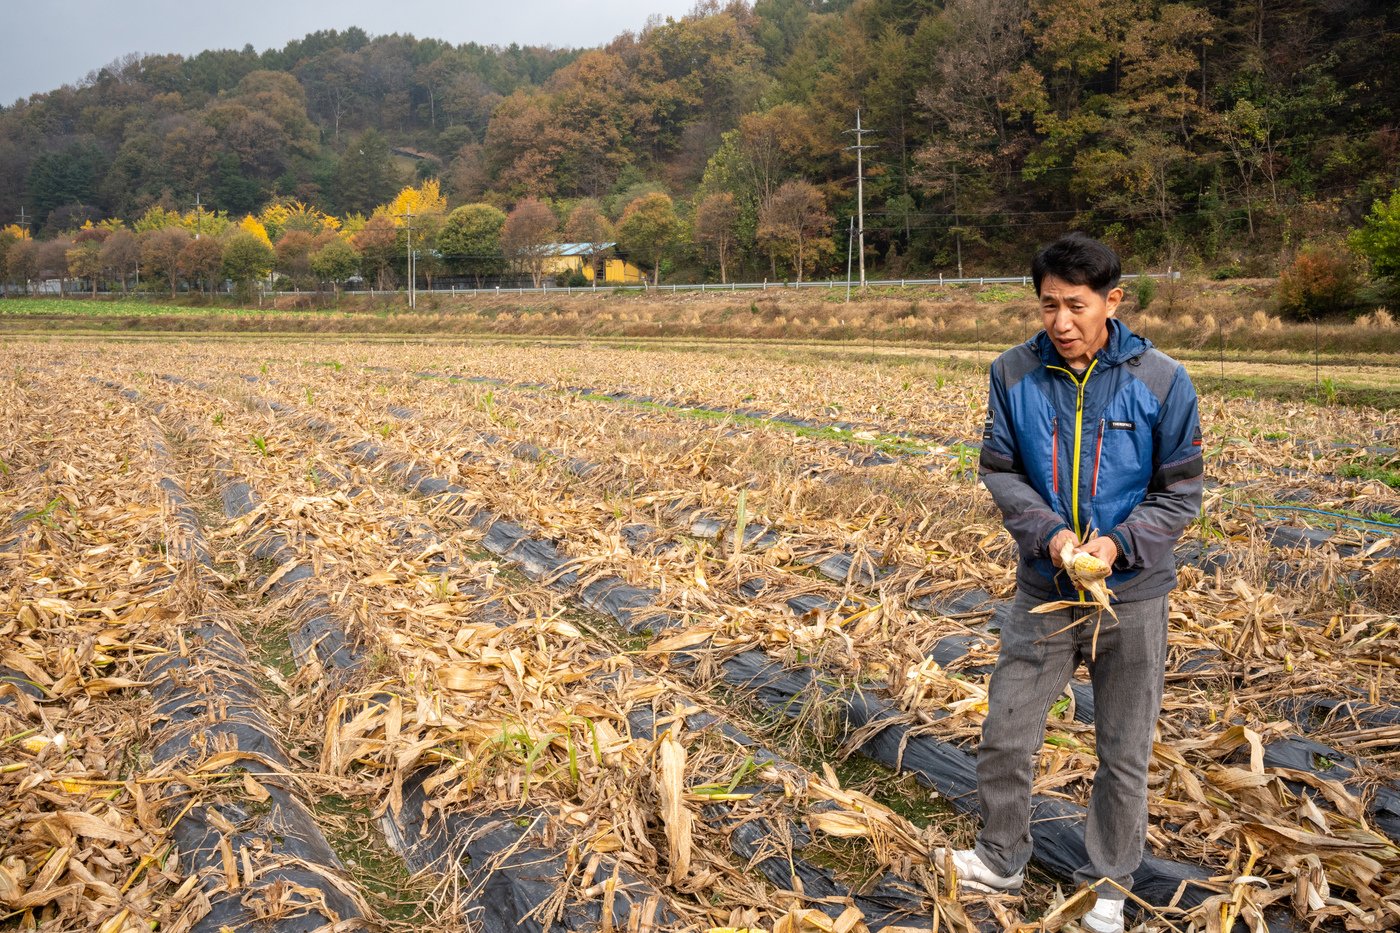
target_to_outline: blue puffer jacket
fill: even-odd
[[[1198,516],[1204,479],[1196,392],[1184,368],[1117,320],[1109,318],[1110,337],[1082,377],[1073,374],[1044,332],[1003,354],[993,363],[979,472],[1019,547],[1018,586],[1043,600],[1081,598],[1051,560],[1046,547],[1055,534],[1068,527],[1086,541],[1093,533],[1108,534],[1118,543],[1119,555],[1108,583],[1118,602],[1148,599],[1170,591],[1177,582],[1173,548],[1188,523]]]

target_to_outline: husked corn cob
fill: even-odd
[[[1060,550],[1061,563],[1075,587],[1081,591],[1081,600],[1086,593],[1092,601],[1113,614],[1111,606],[1112,592],[1103,581],[1111,574],[1111,567],[1094,555],[1082,552],[1076,553],[1073,545],[1067,545]]]
[[[1086,589],[1109,576],[1112,569],[1096,556],[1085,552],[1075,553],[1073,545],[1067,545],[1060,550],[1061,563],[1076,586],[1081,589]]]
[[[1094,581],[1106,578],[1111,572],[1110,567],[1095,555],[1081,552],[1075,555],[1071,565],[1070,572],[1073,578],[1084,581]]]

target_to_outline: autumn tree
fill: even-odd
[[[739,215],[737,202],[733,194],[728,192],[719,192],[705,197],[696,208],[695,221],[695,234],[698,245],[718,262],[722,283],[727,283],[728,261],[736,239]]]
[[[309,231],[292,229],[283,233],[273,246],[276,256],[276,271],[286,276],[299,287],[304,287],[309,283],[311,274],[310,259],[315,239]]]
[[[236,161],[239,173],[244,179],[256,183],[262,192],[298,158],[311,157],[316,151],[317,137],[315,127],[307,116],[305,92],[292,74],[267,70],[254,70],[245,75],[229,93],[209,102],[203,118],[216,132],[219,147]]]
[[[65,293],[68,274],[68,259],[67,254],[73,243],[65,238],[57,238],[46,241],[38,241],[38,249],[36,255],[38,267],[38,278],[43,280],[58,279],[60,296]]]
[[[961,270],[963,242],[982,240],[981,227],[975,220],[963,226],[963,217],[977,218],[1008,207],[1018,184],[1014,176],[998,169],[1021,156],[1025,138],[1015,139],[1016,125],[1006,103],[1017,93],[1017,81],[1024,80],[1024,69],[1018,71],[1027,54],[1029,42],[1021,24],[1028,15],[1027,0],[949,0],[936,20],[930,59],[934,64],[930,80],[916,92],[918,106],[938,130],[912,155],[911,180],[922,194],[940,199],[945,229],[956,245],[957,261]],[[894,206],[908,235],[911,220],[903,202]]]
[[[121,283],[123,294],[128,294],[128,274],[137,274],[140,261],[140,244],[135,233],[125,228],[120,228],[113,231],[102,244],[100,254],[104,274],[117,276]]]
[[[617,227],[619,245],[628,253],[637,257],[647,257],[653,271],[652,285],[658,284],[662,260],[679,240],[684,226],[676,213],[672,199],[664,193],[654,192],[636,199],[627,205]]]
[[[492,180],[485,150],[479,143],[468,143],[460,147],[449,162],[443,177],[444,185],[455,201],[472,201],[482,196],[488,188]]]
[[[360,256],[352,244],[340,237],[333,237],[309,257],[309,263],[311,271],[319,281],[329,281],[338,297],[342,286],[347,279],[354,275],[359,266]]]
[[[432,280],[439,272],[441,263],[436,250],[436,238],[441,229],[446,209],[446,201],[441,194],[440,185],[436,179],[427,179],[421,185],[403,187],[391,202],[376,211],[376,215],[384,214],[395,224],[398,254],[407,257],[410,247],[414,254],[413,272],[425,277],[430,289]]]
[[[555,161],[558,153],[550,127],[552,118],[547,102],[539,91],[518,90],[502,101],[493,114],[484,145],[489,174],[495,178],[500,188],[511,195],[524,195],[531,192],[543,196],[553,196],[558,190]]]
[[[621,54],[631,67],[629,88],[640,104],[632,131],[641,147],[665,160],[666,177],[674,184],[689,186],[701,175],[706,159],[721,137],[744,114],[752,110],[770,83],[762,68],[764,52],[754,40],[752,15],[736,3],[722,8],[717,5],[697,6],[691,14],[648,25],[638,38],[635,49]]]
[[[181,251],[177,263],[179,274],[191,283],[198,283],[201,289],[213,294],[217,282],[221,277],[223,265],[223,249],[218,240],[209,236],[189,239]]]
[[[548,246],[554,242],[558,225],[558,221],[552,210],[543,202],[533,198],[524,198],[508,215],[501,233],[502,248],[506,257],[530,274],[535,288],[541,287]]]
[[[40,268],[39,246],[33,239],[23,238],[12,243],[6,254],[6,273],[9,279],[22,287],[27,293],[31,290],[33,281],[38,277]]]
[[[67,272],[74,277],[88,279],[91,290],[91,296],[95,298],[103,270],[101,247],[110,232],[106,228],[89,225],[75,233],[72,247],[67,250]]]
[[[376,213],[367,221],[362,229],[353,235],[352,242],[369,268],[374,270],[377,288],[383,290],[391,287],[392,268],[400,258],[397,229],[392,219],[384,213]]]
[[[579,201],[570,212],[562,231],[563,239],[568,242],[586,244],[589,261],[596,262],[598,256],[608,248],[608,244],[615,242],[616,231],[614,226],[603,211],[599,202],[591,198],[586,198]],[[594,283],[596,284],[598,277],[595,270]]]
[[[179,280],[179,261],[182,252],[191,235],[182,227],[171,226],[150,230],[140,235],[142,266],[151,274],[166,278],[169,284],[172,298],[176,296]]]
[[[253,282],[268,275],[276,262],[276,256],[272,248],[262,239],[252,233],[241,230],[232,234],[224,245],[222,253],[222,272],[233,282],[244,301],[249,296]]]
[[[310,113],[325,123],[329,123],[333,143],[339,145],[342,125],[349,122],[361,113],[363,108],[362,89],[363,72],[360,58],[344,48],[333,48],[301,62],[295,71],[307,93]]]
[[[1160,237],[1178,208],[1188,169],[1194,127],[1202,122],[1202,102],[1195,79],[1202,48],[1209,45],[1217,22],[1207,10],[1179,3],[1159,4],[1138,0],[1031,0],[1031,26],[1040,70],[1022,66],[1008,102],[1015,112],[1031,115],[1044,140],[1030,157],[1026,175],[1034,176],[1052,168],[1068,167],[1071,192],[1092,198],[1096,209],[1132,220],[1153,222]]]
[[[492,114],[485,138],[487,156],[502,188],[513,194],[540,196],[597,195],[609,189],[621,170],[635,159],[627,144],[644,109],[626,104],[632,96],[627,64],[610,50],[592,50],[554,75],[544,88],[520,89],[505,98]]]
[[[490,204],[477,203],[458,207],[449,214],[438,236],[438,247],[451,268],[473,275],[477,288],[482,287],[483,277],[500,273],[503,266],[501,235],[507,220],[506,214]]]
[[[0,228],[0,278],[8,275],[8,258],[11,249],[16,243],[30,238],[27,230],[15,224],[10,224]],[[3,297],[4,290],[0,288],[0,297]]]
[[[434,279],[445,270],[446,264],[440,250],[439,237],[445,222],[444,212],[436,211],[414,217],[411,233],[415,272],[424,278],[427,287],[430,291]],[[408,247],[408,231],[405,227],[405,252]]]
[[[1279,181],[1283,170],[1281,155],[1283,141],[1279,139],[1279,115],[1247,97],[1241,97],[1228,109],[1217,110],[1204,116],[1202,125],[1205,132],[1224,148],[1222,163],[1234,170],[1225,173],[1221,180],[1222,192],[1230,201],[1243,206],[1248,239],[1254,240],[1262,213],[1266,216],[1277,213],[1281,206]]]
[[[415,218],[430,214],[444,214],[446,210],[446,201],[441,192],[439,182],[435,179],[428,179],[418,186],[408,186],[401,189],[394,199],[385,206],[385,211],[400,225],[407,223],[407,219],[410,215]]]
[[[820,146],[810,129],[811,113],[801,105],[789,101],[763,111],[744,114],[736,128],[723,134],[719,145],[707,163],[698,193],[698,201],[718,193],[729,193],[735,198],[735,250],[750,250],[756,242],[760,208],[783,182],[804,168],[809,168],[814,147]]]
[[[815,186],[804,180],[791,180],[780,186],[762,207],[758,232],[759,242],[769,253],[774,265],[779,258],[793,266],[797,282],[803,282],[804,270],[834,252],[834,245],[828,235],[833,220],[825,209],[825,199]]]
[[[280,198],[267,204],[257,217],[273,242],[278,241],[286,231],[301,231],[314,236],[339,229],[341,223],[334,217],[326,214],[315,207],[295,199]]]

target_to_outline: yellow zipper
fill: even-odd
[[[1082,444],[1082,418],[1084,402],[1084,393],[1087,382],[1098,361],[1095,357],[1081,379],[1077,379],[1071,370],[1056,366],[1050,366],[1046,368],[1064,372],[1077,387],[1077,393],[1074,444],[1074,459],[1072,469],[1072,521],[1076,538],[1082,541],[1083,533],[1078,513],[1078,498]]]

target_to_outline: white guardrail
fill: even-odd
[[[798,288],[816,288],[854,290],[862,287],[859,281],[828,279],[797,282],[702,283],[650,285],[637,284],[609,285],[469,288],[453,285],[414,289],[415,293],[467,295],[544,294],[588,295],[603,292],[673,293],[682,292],[728,292]],[[864,287],[895,287],[1015,284],[1029,287],[1031,276],[946,277],[867,280]],[[0,282],[0,295],[24,296],[29,294],[86,296],[88,292],[78,284],[62,284],[55,278],[23,287]],[[393,289],[345,288],[343,293],[363,295],[408,295],[407,286]],[[1177,269],[1162,273],[1123,274],[1124,281],[1141,278],[1179,279],[1182,273]],[[262,288],[262,296],[285,296],[315,293],[309,291]],[[231,293],[233,288],[227,284],[220,292]],[[103,291],[104,298],[118,297],[113,293]]]
[[[608,291],[676,293],[681,292],[729,292],[797,288],[816,288],[854,290],[862,287],[859,281],[828,279],[798,282],[712,283],[645,285],[640,284],[612,285],[471,288],[456,286],[415,289],[417,293],[475,295],[529,294],[550,294],[585,295]],[[894,287],[1014,284],[1030,287],[1032,280],[1029,275],[1017,276],[952,277],[867,280],[864,287]],[[1124,281],[1142,278],[1165,279],[1179,279],[1182,273],[1178,269],[1162,273],[1123,274]],[[407,288],[385,290],[369,289],[344,289],[348,294],[407,294]],[[278,291],[267,294],[288,295],[294,292]]]

